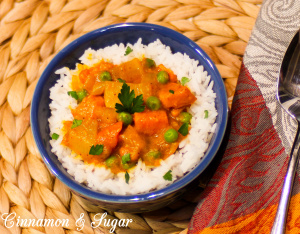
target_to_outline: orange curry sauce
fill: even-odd
[[[178,138],[175,142],[169,143],[164,139],[164,133],[171,128],[178,130],[182,124],[178,117],[182,111],[185,111],[196,99],[189,89],[178,82],[177,77],[173,72],[162,65],[146,66],[146,59],[136,59],[117,65],[103,61],[92,67],[88,67],[84,65],[78,65],[79,75],[73,75],[72,80],[72,89],[75,91],[86,90],[88,95],[81,101],[75,109],[71,110],[75,120],[82,120],[80,125],[71,129],[72,122],[68,121],[64,121],[64,128],[65,134],[62,143],[80,156],[86,163],[93,163],[99,166],[106,166],[106,159],[113,155],[117,160],[109,167],[113,173],[124,171],[135,165],[140,158],[149,166],[158,166],[161,159],[165,159],[176,151],[179,144],[185,137],[178,133]],[[143,112],[132,114],[133,120],[131,124],[127,126],[122,122],[118,121],[118,114],[115,108],[115,104],[120,102],[118,95],[122,89],[123,81],[130,87],[130,90],[135,90],[135,96],[142,94],[145,107]],[[155,96],[159,98],[161,105],[159,109],[154,111],[149,109],[145,104],[146,101],[149,96]],[[157,81],[157,73],[162,70],[167,72],[169,76],[169,80],[166,84],[162,84]],[[91,147],[96,145],[103,145],[103,152],[98,155],[89,155]],[[101,81],[98,76],[104,71],[108,71],[112,77],[111,81]],[[126,163],[126,168],[122,162],[122,156],[129,153],[130,155],[130,161]],[[154,157],[148,152],[158,152],[158,156]]]

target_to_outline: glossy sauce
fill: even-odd
[[[108,166],[114,174],[121,171],[125,171],[134,166],[140,158],[149,166],[156,166],[160,165],[160,161],[165,159],[174,153],[177,149],[179,144],[184,138],[180,133],[176,142],[168,143],[164,138],[164,133],[171,128],[178,130],[182,124],[178,117],[182,111],[185,111],[196,99],[189,89],[178,82],[177,77],[173,72],[162,65],[148,67],[145,59],[140,60],[136,58],[134,60],[117,65],[103,61],[92,67],[88,67],[84,65],[77,65],[80,72],[72,77],[72,89],[75,91],[86,90],[88,94],[78,105],[72,112],[75,120],[83,120],[79,126],[72,128],[72,122],[68,121],[64,121],[64,129],[65,133],[62,144],[69,147],[76,153],[81,156],[84,161],[88,163],[93,163],[100,166]],[[143,112],[132,114],[133,122],[127,126],[123,123],[118,121],[118,114],[115,108],[115,104],[120,102],[118,96],[122,88],[123,82],[130,86],[130,89],[135,91],[135,96],[142,94],[145,103],[148,97],[153,96],[158,97],[161,102],[161,106],[158,110],[152,111],[147,106]],[[168,84],[162,84],[157,81],[157,73],[162,70],[168,72],[169,80]],[[103,152],[98,155],[89,155],[90,148],[94,145],[103,145]],[[101,81],[99,77],[103,71],[108,71],[111,75],[111,81]],[[130,154],[130,160],[126,164],[122,163],[122,157],[126,154]],[[108,165],[107,160],[112,155],[116,157],[112,164]]]

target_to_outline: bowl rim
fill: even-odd
[[[197,178],[211,162],[215,156],[223,140],[228,120],[228,107],[226,90],[220,74],[215,65],[205,52],[193,41],[182,34],[171,29],[163,26],[146,23],[119,23],[100,28],[85,34],[71,42],[54,56],[41,75],[38,81],[32,98],[30,114],[30,122],[34,139],[40,153],[44,162],[53,174],[67,186],[72,190],[86,197],[100,201],[118,204],[119,203],[141,202],[154,200],[168,195],[183,188]],[[215,138],[212,146],[205,152],[205,156],[197,166],[185,175],[166,187],[157,190],[135,195],[124,195],[108,194],[96,191],[69,178],[64,175],[51,159],[43,145],[41,137],[39,133],[39,128],[37,124],[38,118],[38,114],[37,113],[40,94],[43,86],[51,72],[62,58],[79,45],[115,30],[125,30],[128,28],[138,30],[144,30],[153,31],[162,34],[166,34],[170,35],[172,39],[176,38],[176,40],[186,44],[200,55],[209,68],[211,73],[215,76],[218,83],[221,94],[219,115],[221,115],[221,119],[219,129]]]

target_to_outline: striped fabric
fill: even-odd
[[[288,158],[295,138],[297,123],[283,111],[276,99],[278,72],[286,49],[295,33],[300,27],[300,0],[265,0],[262,6],[245,53],[231,112],[231,127],[228,144],[222,160],[209,184],[202,195],[201,201],[198,205],[190,222],[189,233],[244,233],[269,233],[274,219],[288,162]],[[294,187],[287,227],[287,233],[300,233],[300,179],[297,175]]]

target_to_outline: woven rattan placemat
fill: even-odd
[[[189,221],[193,211],[199,199],[201,189],[173,204],[158,211],[144,214],[129,214],[106,211],[85,202],[70,192],[68,188],[52,176],[46,168],[35,145],[30,126],[30,105],[34,89],[38,79],[43,70],[56,53],[73,40],[89,31],[115,23],[128,22],[147,22],[165,26],[180,32],[193,40],[202,47],[215,63],[223,78],[227,89],[230,104],[235,88],[243,54],[261,4],[262,0],[109,0],[48,0],[44,1],[34,0],[1,0],[0,5],[0,151],[1,156],[0,165],[0,214],[15,212],[20,219],[69,219],[69,227],[44,227],[24,228],[14,225],[10,229],[0,218],[0,233],[77,233],[75,222],[83,212],[86,224],[92,223],[94,215],[107,212],[106,219],[133,219],[127,228],[116,228],[115,233],[186,233]],[[94,229],[90,225],[85,225],[82,233],[109,233],[109,227],[102,225]]]

